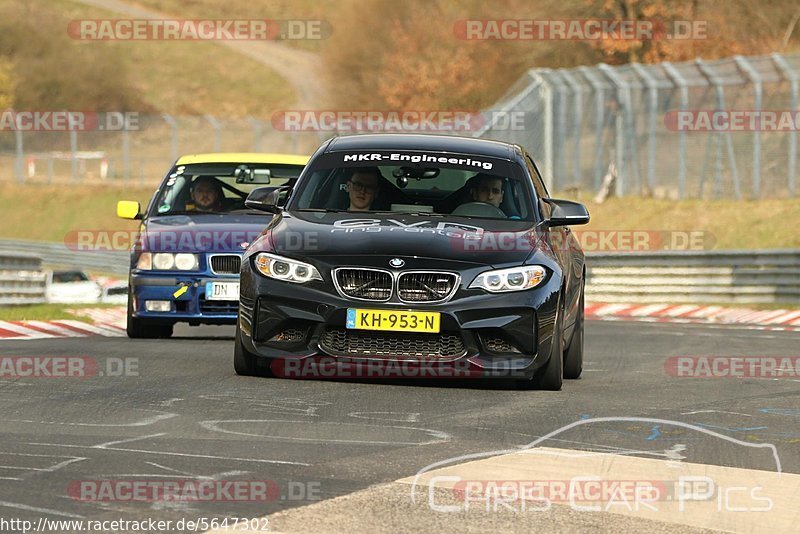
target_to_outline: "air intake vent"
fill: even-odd
[[[215,274],[240,274],[241,258],[239,255],[230,255],[214,255],[210,257],[211,269]]]
[[[446,300],[451,294],[456,286],[458,278],[457,275],[450,273],[428,272],[411,272],[401,274],[398,280],[398,295],[401,300],[408,302],[436,302]]]
[[[386,301],[391,297],[393,280],[390,272],[368,269],[342,268],[335,271],[335,279],[342,294],[352,298],[364,300],[377,301]]]

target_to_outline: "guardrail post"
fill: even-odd
[[[678,165],[678,199],[681,200],[685,198],[686,194],[687,154],[687,135],[685,129],[678,132],[679,138]],[[688,111],[688,83],[678,70],[669,62],[663,62],[662,65],[667,75],[679,89],[680,107],[680,111]]]
[[[579,70],[590,84],[594,93],[595,107],[595,128],[594,167],[594,190],[598,191],[601,186],[603,176],[604,162],[602,152],[602,133],[604,125],[605,98],[603,85],[595,76],[594,72],[589,67],[581,66]]]
[[[573,176],[576,187],[580,187],[582,183],[581,166],[582,161],[581,152],[581,145],[583,118],[583,89],[581,85],[569,70],[561,70],[562,77],[572,92],[574,97],[574,106],[572,113],[574,118],[573,133],[574,138],[573,171]]]
[[[754,85],[754,112],[759,113],[762,107],[763,82],[762,78],[755,68],[742,56],[739,55],[734,57],[734,61]],[[753,146],[752,188],[754,199],[759,199],[761,195],[761,125],[759,120],[758,128],[754,131]]]
[[[637,63],[631,65],[634,70],[642,79],[645,85],[648,89],[648,160],[647,183],[651,193],[655,190],[656,146],[657,110],[658,104],[657,83],[654,77],[650,73],[647,68]]]
[[[214,143],[213,152],[221,152],[221,124],[214,116],[210,115],[205,115],[206,119],[212,127],[214,134]]]
[[[787,61],[780,54],[776,53],[771,56],[784,78],[790,82],[791,100],[791,109],[794,114],[798,114],[798,91],[800,88],[800,78],[797,73],[792,69]],[[797,193],[796,186],[797,160],[797,130],[793,127],[789,132],[788,163],[788,181],[787,183],[790,196],[795,197]]]
[[[165,122],[170,126],[171,132],[171,161],[175,161],[179,158],[178,139],[178,126],[176,120],[170,115],[162,112],[162,117]]]

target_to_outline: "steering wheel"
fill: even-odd
[[[458,206],[450,215],[488,217],[495,218],[507,218],[507,215],[499,208],[488,202],[472,201]]]

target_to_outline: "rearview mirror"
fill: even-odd
[[[551,227],[588,224],[590,218],[589,213],[585,206],[579,203],[571,201],[556,199],[543,199],[543,201],[551,205],[552,209],[550,216],[547,222]]]
[[[134,220],[142,219],[142,215],[140,212],[140,203],[135,201],[118,201],[117,206],[117,216],[120,218]]]
[[[290,191],[288,187],[260,187],[252,190],[249,194],[245,201],[245,205],[249,208],[276,214],[281,211],[280,198],[281,193]]]

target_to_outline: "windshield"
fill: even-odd
[[[293,185],[304,166],[300,165],[276,164],[195,164],[175,166],[164,183],[151,209],[151,215],[164,215],[206,213],[224,213],[243,210],[254,213],[260,213],[245,207],[244,202],[248,194],[256,187]]]
[[[290,209],[301,210],[321,210],[363,212],[415,213],[497,219],[533,220],[531,192],[520,175],[522,170],[508,164],[496,169],[466,168],[455,165],[421,165],[409,163],[405,165],[367,165],[317,166],[301,183]]]

